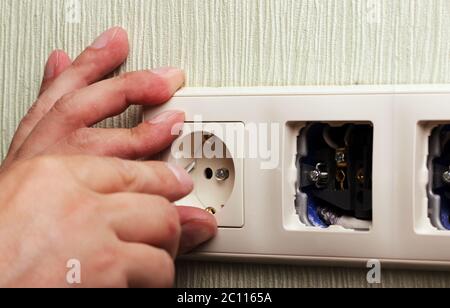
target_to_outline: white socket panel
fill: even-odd
[[[186,111],[186,122],[194,122],[199,115],[205,123],[240,123],[245,131],[244,157],[241,162],[242,172],[236,173],[238,197],[237,206],[228,201],[226,207],[238,209],[235,219],[228,217],[219,229],[217,237],[197,250],[190,258],[203,259],[288,263],[330,264],[365,264],[369,260],[376,259],[387,265],[406,267],[437,267],[450,270],[450,231],[440,231],[432,226],[428,217],[427,192],[428,175],[427,164],[428,138],[433,127],[442,124],[450,124],[450,85],[422,85],[418,86],[369,86],[335,87],[269,88],[189,88],[181,90],[169,103],[155,109],[146,110],[143,117],[147,119],[163,111],[176,109]],[[371,123],[374,128],[373,159],[373,217],[372,228],[367,231],[356,231],[339,228],[320,229],[303,225],[300,221],[294,206],[296,173],[295,160],[295,147],[298,130],[307,123],[316,121],[337,123],[358,122]],[[266,142],[279,148],[279,164],[270,168],[262,168],[267,157],[246,156],[251,150],[249,127],[262,127],[276,123],[280,128],[273,131]]]

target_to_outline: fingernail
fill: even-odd
[[[177,179],[180,184],[188,190],[192,190],[193,186],[193,181],[191,177],[187,172],[186,170],[179,166],[170,164],[167,164],[169,169],[170,169]]]
[[[160,67],[162,68],[157,68],[152,70],[153,73],[164,77],[169,78],[174,75],[181,73],[182,71],[181,69],[173,67]]]
[[[167,111],[160,114],[154,118],[149,121],[149,123],[155,125],[163,123],[168,121],[172,118],[178,115],[183,114],[183,112],[177,111]]]
[[[116,27],[108,30],[103,33],[92,43],[91,47],[94,49],[101,49],[106,47],[115,37],[120,28]]]
[[[50,56],[45,68],[44,74],[44,78],[46,79],[50,79],[54,77],[59,61],[60,54],[58,51],[54,51]]]
[[[182,233],[180,241],[180,254],[184,254],[189,252],[209,240],[214,236],[214,232],[205,224],[200,221],[195,221],[195,220],[187,223],[182,226]]]
[[[184,122],[179,122],[175,124],[174,124],[171,130],[171,135],[176,137],[181,135],[183,131],[184,127]]]
[[[169,92],[174,93],[179,89],[185,84],[185,75],[184,71],[178,68],[172,67],[162,67],[160,68],[154,69],[151,71],[153,74],[161,76],[163,78],[168,82]]]

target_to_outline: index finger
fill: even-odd
[[[22,146],[19,156],[23,158],[39,153],[81,128],[89,127],[105,119],[122,113],[132,104],[147,106],[161,104],[169,100],[172,96],[184,83],[184,72],[176,68],[168,67],[150,71],[142,71],[129,73],[103,81],[82,89],[60,99],[51,110],[36,126]]]

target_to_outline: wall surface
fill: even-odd
[[[36,96],[46,56],[55,48],[62,48],[74,57],[98,34],[110,26],[121,25],[129,31],[132,48],[128,62],[120,70],[127,71],[169,65],[180,66],[188,72],[188,86],[334,85],[365,84],[450,83],[450,1],[444,0],[167,0],[0,0],[0,158],[4,156],[13,133],[19,121]],[[365,271],[360,269],[335,269],[311,267],[180,262],[178,268],[178,285],[192,287],[232,287],[365,286]],[[385,270],[382,277],[384,286],[450,286],[450,273],[413,272]],[[105,126],[133,126],[139,121],[139,109],[131,108],[125,115],[103,122]]]

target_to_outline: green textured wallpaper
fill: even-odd
[[[1,131],[0,156],[4,156],[15,128],[36,95],[46,57],[54,48],[63,48],[74,57],[99,33],[110,26],[121,25],[129,31],[132,48],[129,60],[120,71],[127,71],[169,65],[180,66],[187,71],[189,86],[329,85],[423,83],[450,83],[450,1],[444,0],[154,0],[0,0],[0,127]],[[358,269],[341,269],[243,264],[239,265],[183,262],[179,264],[178,285],[206,287],[271,286],[289,287],[306,286],[365,286],[365,271]],[[425,272],[385,271],[383,275],[383,286],[450,286],[450,274]],[[133,126],[139,121],[139,109],[133,108],[122,116],[106,121],[104,126]]]

